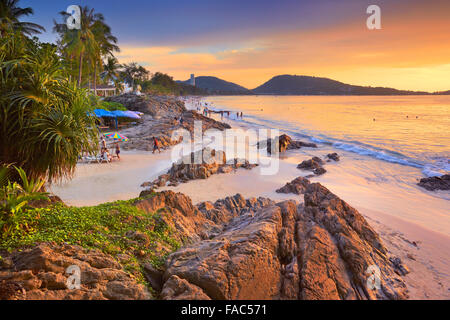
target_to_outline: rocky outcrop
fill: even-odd
[[[278,150],[278,152],[285,152],[286,150],[299,149],[303,147],[308,147],[317,148],[317,145],[313,143],[308,143],[300,141],[294,141],[289,135],[284,134],[280,136],[273,139],[267,139],[267,141],[259,142],[258,147],[259,149],[266,148],[268,153],[270,154],[274,151]]]
[[[0,268],[0,299],[41,300],[52,300],[69,299],[78,300],[83,299],[96,300],[111,299],[116,300],[133,299],[150,299],[151,296],[145,287],[129,274],[122,270],[122,266],[111,257],[96,250],[87,250],[78,246],[66,245],[59,246],[47,244],[41,244],[33,248],[16,252],[3,258]],[[80,289],[69,289],[67,283],[70,276],[66,271],[69,266],[76,266],[80,268]]]
[[[215,236],[187,245],[169,256],[165,266],[163,292],[165,298],[176,299],[194,299],[198,297],[216,299],[403,299],[407,297],[406,287],[399,275],[399,261],[389,255],[378,236],[359,213],[320,184],[314,183],[307,186],[304,205],[299,205],[292,200],[279,203],[268,202],[255,210],[243,210],[227,222],[219,218],[221,229]],[[372,290],[367,285],[367,280],[374,266],[380,269],[380,280],[378,289]],[[201,204],[202,213],[211,212],[212,204]],[[244,207],[244,199],[237,199],[240,205],[232,207]],[[213,205],[220,211],[220,205]]]
[[[420,186],[430,191],[441,190],[450,190],[450,174],[445,174],[445,175],[426,178],[422,178],[418,184]]]
[[[304,193],[310,183],[310,181],[309,180],[305,178],[300,176],[289,182],[284,186],[283,187],[276,190],[277,193],[287,193],[285,194],[291,193],[299,195]]]
[[[307,170],[311,170],[316,175],[320,175],[325,173],[327,171],[321,166],[325,163],[324,162],[323,160],[317,157],[313,157],[312,159],[306,160],[300,163],[297,167],[299,169]]]
[[[170,191],[162,191],[143,199],[138,200],[135,204],[137,207],[147,212],[159,212],[162,225],[168,225],[174,232],[173,237],[183,243],[190,243],[209,238],[220,231],[220,227],[212,221],[208,220],[203,213],[196,208],[192,203],[191,199],[183,194]]]
[[[214,202],[204,202],[194,206],[190,198],[182,194],[169,191],[160,192],[136,201],[135,205],[146,212],[157,213],[152,228],[157,229],[168,226],[171,238],[178,239],[184,246],[167,257],[163,268],[157,268],[146,262],[142,262],[143,275],[161,299],[403,299],[407,297],[406,287],[401,276],[410,272],[400,259],[389,254],[379,237],[359,212],[318,183],[306,184],[303,205],[291,200],[278,203],[266,198],[245,199],[239,194]],[[33,248],[8,254],[2,253],[3,258],[0,262],[0,298],[7,299],[147,299],[151,297],[144,286],[138,283],[134,277],[122,270],[121,261],[95,250],[88,250],[77,246],[41,244]],[[65,269],[72,265],[79,266],[81,273],[81,288],[71,290],[66,287],[68,276]],[[144,234],[137,231],[129,231],[124,236],[131,241],[148,241]],[[376,276],[373,287],[368,285],[372,272]]]
[[[123,105],[129,110],[142,112],[150,115],[154,117],[171,116],[179,115],[186,111],[184,104],[184,102],[174,97],[166,96],[157,96],[144,94],[140,95],[137,95],[133,93],[126,93],[117,96],[109,97],[105,98],[105,101],[109,101],[121,103]]]
[[[121,143],[123,149],[134,149],[150,151],[154,148],[153,137],[155,137],[159,140],[161,149],[163,149],[179,143],[182,141],[182,137],[176,139],[172,139],[174,132],[181,129],[188,130],[193,136],[194,128],[194,121],[200,121],[204,132],[210,129],[223,130],[231,127],[229,125],[201,115],[194,111],[189,110],[184,112],[180,115],[176,113],[155,118],[149,115],[144,115],[140,123],[134,126],[129,127],[120,131],[124,135],[129,139],[128,141]],[[179,122],[180,117],[184,120]]]
[[[158,178],[151,182],[145,182],[140,186],[149,188],[146,190],[151,190],[168,185],[173,186],[193,180],[200,179],[206,179],[214,174],[221,173],[228,173],[239,168],[251,169],[258,165],[256,164],[251,164],[246,160],[236,158],[231,161],[227,161],[225,152],[221,151],[217,151],[206,147],[205,149],[193,152],[189,155],[184,157],[177,162],[172,164],[172,166],[167,173],[159,176]],[[144,194],[149,192],[144,190]]]
[[[182,126],[186,129],[192,134],[194,131],[194,121],[200,121],[202,125],[202,132],[205,132],[210,129],[215,129],[223,131],[223,130],[232,128],[231,126],[225,123],[217,121],[211,118],[205,116],[193,110],[189,110],[184,112],[182,116],[183,120]]]
[[[172,191],[162,191],[143,199],[138,200],[135,204],[137,207],[147,212],[153,212],[158,211],[161,216],[161,222],[168,225],[174,232],[173,237],[184,243],[191,243],[200,241],[204,239],[208,239],[220,233],[225,225],[233,218],[247,212],[254,212],[263,207],[274,203],[272,200],[264,198],[256,198],[244,199],[240,194],[222,199],[218,200],[214,203],[207,201],[194,206],[190,198],[181,193],[176,193]]]
[[[340,159],[340,158],[338,154],[336,153],[331,153],[327,154],[328,161],[332,160],[336,162],[341,160]]]

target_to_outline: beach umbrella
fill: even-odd
[[[104,135],[109,138],[112,138],[116,140],[124,141],[128,141],[128,139],[127,137],[116,132],[111,132],[109,133],[105,133]]]
[[[124,113],[126,114],[128,118],[136,119],[140,119],[141,117],[136,113],[138,112],[130,111],[125,111]]]
[[[115,114],[107,110],[101,109],[96,109],[95,108],[94,113],[97,117],[110,117],[115,118],[116,116]]]
[[[112,111],[112,112],[115,116],[125,118],[140,119],[140,116],[135,113],[135,112],[126,110],[128,111],[114,110],[116,111]]]

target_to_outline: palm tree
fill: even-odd
[[[62,11],[60,14],[63,18],[64,22],[59,25],[55,20],[53,30],[61,36],[61,42],[67,57],[76,57],[78,60],[78,86],[81,86],[82,82],[83,58],[90,55],[99,50],[99,46],[95,38],[95,33],[98,29],[100,27],[98,21],[103,20],[103,15],[98,13],[94,13],[94,9],[90,9],[86,6],[80,8],[80,17],[81,29],[69,29],[65,22],[70,13]]]
[[[113,56],[108,56],[106,61],[103,65],[103,72],[100,73],[100,77],[101,77],[103,81],[107,82],[111,81],[116,82],[119,78],[119,70],[122,66],[119,64],[117,59]]]
[[[68,80],[67,74],[62,60],[56,53],[56,47],[37,44],[17,32],[0,39],[0,108],[0,166],[10,164],[22,167],[31,179],[43,178],[52,181],[71,176],[77,163],[78,157],[82,150],[94,152],[97,139],[97,131],[94,117],[90,116],[91,109],[89,97],[85,90],[79,88]]]
[[[46,31],[43,27],[37,24],[28,22],[24,22],[18,21],[24,16],[28,16],[33,14],[33,9],[29,7],[25,8],[17,7],[19,0],[0,0],[0,35],[4,36],[8,27],[15,31],[20,31],[28,35],[37,34]]]
[[[96,86],[97,68],[101,61],[102,55],[110,54],[114,51],[119,51],[119,47],[116,45],[117,39],[111,33],[111,28],[104,22],[104,16],[100,13],[95,13],[93,9],[86,6],[80,8],[80,13],[81,29],[68,29],[66,23],[59,24],[55,21],[53,30],[60,35],[60,41],[65,53],[66,57],[77,58],[78,62],[78,84],[80,87],[82,83],[83,63],[84,58],[88,59],[90,64],[94,70],[94,90]],[[69,14],[66,12],[60,12],[65,22]]]
[[[113,54],[115,52],[119,52],[120,48],[117,45],[117,38],[111,34],[111,28],[102,20],[100,27],[96,33],[96,40],[99,45],[99,51],[93,54],[94,70],[94,91],[96,95],[97,75],[97,65],[101,68],[103,67],[103,57],[114,57]]]
[[[143,67],[144,66],[139,65],[135,62],[131,62],[131,63],[123,65],[123,69],[121,72],[121,76],[128,85],[129,85],[135,90],[138,85],[149,78],[150,72]]]

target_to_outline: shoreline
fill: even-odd
[[[359,196],[349,188],[339,188],[343,181],[336,181],[331,172],[324,176],[311,178],[312,182],[321,182],[340,197],[362,213],[371,225],[378,233],[389,250],[397,255],[407,264],[412,272],[404,277],[410,291],[410,299],[446,299],[450,297],[450,271],[448,266],[450,262],[449,236],[405,219],[388,213],[386,209],[374,210],[370,205],[366,208],[362,201],[354,201]],[[78,206],[99,204],[106,201],[125,200],[138,196],[143,182],[152,180],[169,169],[171,165],[171,147],[160,154],[140,151],[123,151],[123,161],[109,164],[90,165],[77,167],[74,179],[70,182],[50,189],[69,204]],[[156,191],[170,190],[183,193],[190,197],[195,204],[205,201],[213,201],[240,193],[246,198],[263,196],[276,201],[291,199],[301,202],[302,197],[291,194],[277,194],[275,190],[294,178],[308,173],[295,168],[300,158],[325,152],[322,148],[318,150],[301,149],[297,152],[289,152],[280,159],[280,171],[275,176],[262,176],[258,174],[258,167],[251,170],[239,170],[231,173],[214,175],[204,180],[196,180],[181,184],[175,187],[162,187]],[[345,161],[336,164],[332,163],[326,165],[345,171]],[[229,120],[232,127],[237,127],[234,120]],[[102,194],[98,198],[98,190],[102,190]],[[414,241],[419,246],[413,246]]]

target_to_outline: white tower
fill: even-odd
[[[195,76],[196,75],[192,74],[190,76],[190,83],[189,81],[190,85],[195,86]]]

